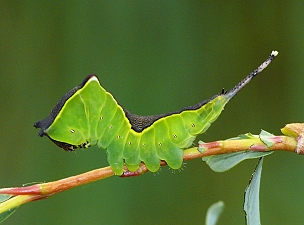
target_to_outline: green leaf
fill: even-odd
[[[222,214],[224,207],[224,203],[222,201],[218,201],[220,202],[215,203],[209,207],[208,212],[207,210],[206,221],[206,225],[214,225],[216,224],[218,220],[220,215]]]
[[[12,197],[12,195],[11,195],[4,194],[0,195],[0,203],[4,202],[5,201],[6,201]]]
[[[274,135],[266,131],[262,130],[261,131],[259,135],[260,140],[266,145],[268,146],[266,147],[270,147],[274,145],[275,143],[272,139],[271,141],[271,137],[274,137]]]
[[[0,214],[0,223],[2,222],[15,212],[17,208],[11,208],[13,209],[9,209],[9,210],[4,212]],[[4,202],[11,198],[13,196],[9,195],[0,195],[0,203]]]
[[[252,176],[248,186],[246,189],[245,194],[244,209],[246,216],[247,225],[260,225],[260,219],[259,200],[259,196],[260,184],[261,174],[262,170],[263,158],[261,158],[258,163]]]
[[[244,151],[240,152],[232,153],[203,157],[203,159],[206,163],[213,171],[218,172],[224,172],[230,169],[246,159],[250,159],[259,158],[270,154],[273,152],[263,152],[247,151]]]

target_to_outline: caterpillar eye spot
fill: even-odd
[[[195,127],[195,124],[193,123],[190,125],[193,127]]]
[[[120,135],[118,135],[117,137],[119,140],[120,136]]]
[[[131,145],[131,142],[129,140],[128,144]]]
[[[71,133],[75,133],[75,130],[71,129],[70,131]]]
[[[162,143],[159,143],[159,146],[162,146]]]
[[[145,143],[141,146],[145,147],[147,145]]]
[[[175,138],[177,138],[177,135],[175,134],[172,136]]]
[[[100,120],[104,119],[102,118],[104,117],[100,116]]]

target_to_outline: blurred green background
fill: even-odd
[[[261,128],[278,135],[286,123],[303,122],[304,48],[304,6],[302,1],[233,1],[155,1],[0,1],[0,66],[1,124],[0,187],[20,186],[24,184],[52,181],[108,165],[105,152],[96,147],[71,153],[64,152],[46,138],[39,138],[33,126],[34,122],[47,116],[54,105],[68,90],[80,83],[87,74],[94,73],[98,75],[103,86],[116,97],[120,103],[132,112],[146,115],[173,111],[211,97],[223,88],[229,89],[266,59],[272,50],[279,50],[279,56],[262,74],[243,90],[227,105],[222,115],[200,139],[206,141],[230,138],[246,132],[259,133]],[[187,162],[182,171],[173,172],[167,167],[162,168],[159,172],[129,179],[114,177],[70,190],[44,200],[24,205],[3,224],[204,224],[207,207],[220,199],[227,204],[218,224],[244,224],[243,201],[244,192],[257,160],[244,162],[228,172],[219,174],[212,171],[199,159]],[[279,152],[265,158],[261,184],[261,215],[263,224],[303,224],[304,217],[302,211],[304,200],[303,192],[304,158],[292,153]]]

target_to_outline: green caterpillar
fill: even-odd
[[[102,88],[96,75],[90,75],[86,77],[82,83],[65,94],[62,98],[55,106],[48,117],[35,123],[33,127],[40,128],[39,136],[47,136],[56,144],[67,151],[72,151],[78,148],[87,148],[94,145],[107,150],[108,161],[115,174],[120,175],[125,171],[123,170],[124,162],[129,171],[136,171],[140,163],[144,162],[148,169],[153,172],[157,171],[160,166],[160,160],[165,160],[168,165],[174,169],[178,169],[182,166],[183,158],[183,149],[191,146],[196,136],[205,132],[213,122],[217,119],[227,102],[254,77],[264,69],[276,56],[279,52],[273,51],[266,61],[228,92],[223,91],[209,99],[192,106],[184,108],[178,111],[159,115],[143,116],[133,114],[118,104],[111,94],[107,92]]]

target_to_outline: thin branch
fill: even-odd
[[[191,148],[184,150],[183,160],[189,160],[214,155],[224,154],[242,151],[272,151],[281,150],[294,152],[301,154],[304,152],[302,148],[303,144],[298,144],[303,142],[302,137],[304,130],[304,124],[290,124],[281,130],[283,133],[290,136],[272,136],[250,135],[250,138],[231,139],[206,143],[199,143],[198,148]],[[44,199],[60,192],[92,182],[110,177],[114,175],[114,173],[110,167],[103,167],[105,168],[96,169],[85,173],[51,182],[32,185],[33,186],[22,187],[4,188],[0,189],[0,194],[6,194],[14,196],[6,201],[0,203],[0,214],[23,204],[36,200]],[[141,175],[149,171],[142,162],[139,168],[136,172],[129,172],[125,166],[125,173],[120,177],[128,177]],[[161,161],[161,166],[165,166],[167,162]]]

